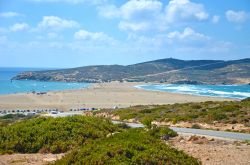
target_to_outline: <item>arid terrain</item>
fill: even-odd
[[[179,135],[179,136],[172,139],[171,139],[169,143],[174,147],[180,150],[182,150],[188,154],[193,156],[193,157],[197,158],[205,165],[249,165],[250,163],[250,145],[242,142],[232,141],[233,140],[220,139],[216,139],[212,137],[206,137],[186,135]]]

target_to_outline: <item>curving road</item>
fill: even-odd
[[[184,128],[174,127],[169,127],[178,133],[185,133],[195,135],[211,136],[213,137],[230,139],[237,140],[250,140],[250,134],[244,133],[229,132],[223,131],[206,130],[200,129]],[[82,112],[64,112],[66,113],[51,114],[47,114],[47,116],[58,117],[62,117],[76,115],[81,115]],[[128,125],[133,128],[140,128],[144,127],[144,125],[139,123],[125,123]],[[114,124],[123,123],[122,121],[112,121]]]
[[[199,129],[185,128],[173,127],[169,127],[178,133],[186,133],[194,135],[212,136],[213,137],[223,138],[237,140],[250,140],[250,134],[244,133],[229,132],[223,131],[205,130]],[[128,125],[133,128],[139,128],[144,127],[144,125],[139,123],[125,123]],[[119,121],[111,121],[114,123],[122,123]]]

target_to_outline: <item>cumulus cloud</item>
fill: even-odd
[[[229,50],[233,48],[233,44],[229,42],[216,40],[213,38],[204,34],[197,32],[191,28],[190,27],[186,27],[183,31],[174,31],[167,34],[168,42],[167,41],[168,46],[175,49],[175,51],[183,53],[219,53],[226,52],[231,51]]]
[[[120,17],[121,11],[120,13],[119,7],[118,9],[115,5],[109,4],[111,5],[105,5],[97,7],[98,13],[100,16],[111,19],[112,18],[116,18]]]
[[[99,42],[112,44],[116,41],[113,38],[102,32],[90,32],[82,29],[80,30],[76,32],[75,31],[74,38],[77,40],[79,40],[91,42]]]
[[[203,21],[208,19],[209,15],[205,10],[203,5],[201,4],[191,2],[188,0],[171,0],[167,6],[166,7],[166,17],[168,22],[184,21],[193,20]]]
[[[6,12],[0,13],[0,17],[4,18],[8,18],[20,16],[22,14],[15,12],[13,12],[9,11],[11,12]]]
[[[161,28],[161,24],[157,24],[161,18],[162,7],[162,3],[160,1],[152,0],[143,0],[139,1],[135,0],[130,0],[124,4],[119,7],[118,7],[114,5],[107,5],[98,7],[99,16],[100,15],[106,18],[121,18],[121,20],[118,27],[123,30],[131,30],[133,31],[146,30],[154,28]]]
[[[29,27],[30,26],[26,23],[17,23],[15,24],[10,27],[10,31],[13,31],[14,32],[27,30]]]
[[[70,28],[78,27],[79,25],[76,21],[63,19],[59,17],[55,16],[44,16],[42,21],[38,24],[38,29],[43,30],[41,29],[50,30],[59,30],[63,29]]]
[[[150,27],[150,23],[146,22],[128,22],[124,21],[123,23],[123,21],[119,23],[118,27],[123,30],[130,30],[134,31],[145,30],[149,28]]]
[[[229,22],[238,23],[243,23],[248,20],[250,16],[248,15],[250,14],[244,11],[238,11],[228,10],[225,14],[227,19]]]
[[[212,40],[210,37],[196,31],[189,27],[187,27],[182,31],[174,31],[166,33],[159,34],[148,37],[149,36],[142,36],[134,34],[129,34],[128,41],[130,43],[132,43],[137,46],[150,47],[156,47],[162,49],[168,49],[168,48],[177,46],[178,47],[185,47],[189,46],[198,47],[198,48],[202,46],[202,47],[208,44]]]
[[[171,55],[175,54],[180,57],[184,54],[192,54],[192,55],[196,54],[197,56],[217,54],[220,53],[225,53],[229,52],[234,48],[234,44],[224,41],[219,41],[211,37],[196,31],[189,27],[187,27],[182,30],[178,31],[174,31],[150,36],[139,35],[134,33],[130,34],[127,40],[127,46],[128,48],[132,47],[136,49],[144,51],[147,50],[147,51],[151,50],[155,52],[159,50],[159,52],[164,52],[168,53],[171,52]]]
[[[99,15],[100,15],[106,18],[120,18],[119,27],[120,29],[125,30],[140,31],[152,29],[156,29],[161,31],[167,29],[167,27],[175,23],[179,22],[184,23],[182,22],[195,21],[203,21],[209,19],[209,14],[205,10],[203,5],[201,4],[191,2],[188,0],[171,0],[165,7],[161,1],[155,0],[131,0],[118,7],[114,5],[109,5],[99,6],[98,9]]]
[[[203,34],[196,32],[191,28],[190,27],[186,27],[183,32],[176,31],[168,33],[168,35],[167,35],[169,39],[173,40],[175,39],[183,41],[184,40],[190,40],[188,41],[192,40],[190,41],[195,40],[205,40],[209,39],[209,37]]]
[[[128,2],[121,6],[120,11],[121,9],[121,15],[123,18],[128,20],[133,19],[144,20],[150,18],[154,18],[160,14],[162,8],[162,4],[160,1],[150,0],[143,0],[139,1],[135,0],[130,0],[132,1],[128,1]]]

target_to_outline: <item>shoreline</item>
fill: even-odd
[[[151,91],[137,88],[134,86],[146,84],[145,83],[131,82],[125,82],[121,83],[117,82],[112,82],[110,83],[100,83],[92,84],[86,88],[80,89],[67,90],[59,91],[50,91],[45,93],[47,94],[40,95],[29,93],[22,93],[14,94],[0,95],[0,109],[12,110],[13,109],[35,109],[56,108],[60,110],[67,111],[72,108],[112,108],[116,106],[120,108],[123,108],[131,106],[140,105],[172,104],[177,103],[195,102],[212,101],[232,101],[237,99],[222,98],[218,97],[200,96],[185,94],[172,93],[163,91]]]

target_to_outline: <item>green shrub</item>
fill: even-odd
[[[151,135],[147,132],[142,129],[130,129],[128,130],[114,135],[114,136],[104,139],[92,141],[87,144],[80,149],[75,150],[56,162],[56,165],[68,164],[72,165],[77,164],[124,164],[122,165],[131,164],[149,164],[155,165],[166,164],[170,165],[179,164],[183,164],[187,165],[191,164],[195,165],[201,163],[198,160],[188,155],[183,152],[170,147],[160,140]]]
[[[174,137],[178,135],[176,132],[171,129],[167,127],[155,127],[151,129],[147,132],[152,136],[155,137],[158,139],[162,138],[161,137],[166,135],[170,137]]]
[[[22,118],[27,117],[23,114],[6,114],[8,115],[1,116],[0,119],[9,119],[18,118]]]
[[[20,122],[4,127],[0,127],[0,152],[10,151],[14,152],[25,153],[35,153],[39,151],[44,152],[58,153],[65,152],[73,148],[84,144],[87,140],[92,139],[96,139],[106,137],[107,134],[117,131],[119,128],[111,123],[111,121],[100,118],[87,117],[81,116],[72,116],[74,117],[54,118],[48,117],[50,118],[41,117]]]
[[[196,129],[201,129],[201,126],[197,124],[193,124],[191,128]]]
[[[153,105],[137,106],[124,109],[120,109],[113,111],[105,111],[108,113],[112,113],[119,116],[121,120],[126,119],[130,119],[134,118],[138,120],[149,127],[152,121],[172,121],[173,123],[177,123],[181,121],[195,122],[211,123],[216,120],[222,123],[229,123],[235,119],[238,123],[243,124],[247,123],[246,120],[250,118],[250,103],[249,99],[246,99],[242,101],[223,101],[219,102],[217,101],[211,101],[196,103],[185,103],[162,105]]]
[[[151,117],[145,116],[145,117],[141,119],[141,123],[147,127],[147,128],[151,128],[152,124],[151,124],[153,120],[153,118]]]

